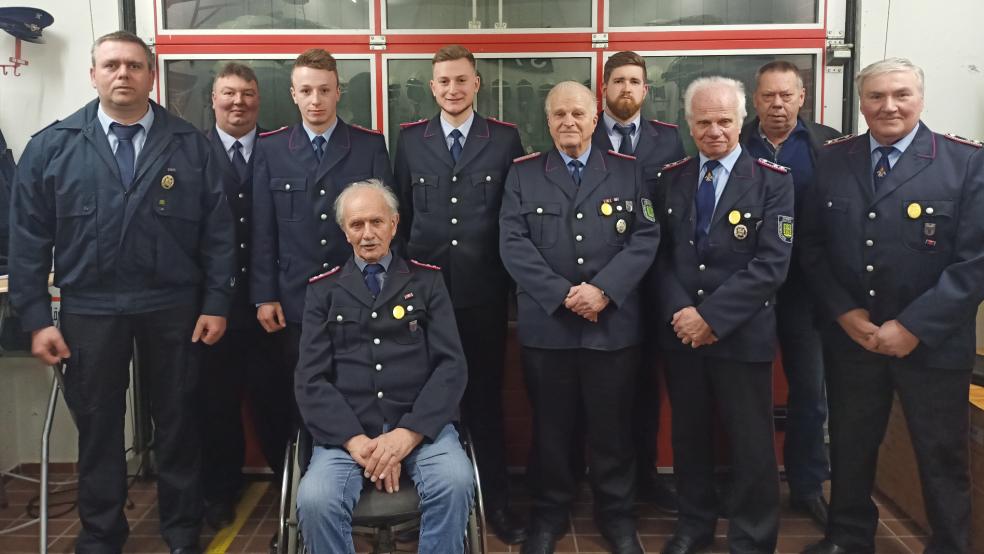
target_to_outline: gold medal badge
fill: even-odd
[[[601,213],[606,217],[612,215],[613,211],[613,208],[611,204],[607,202],[603,202],[600,208]]]
[[[906,211],[907,214],[910,219],[917,219],[921,216],[922,212],[922,207],[917,203],[913,202],[908,205]]]
[[[730,224],[735,225],[739,224],[741,220],[741,213],[736,210],[731,210],[728,215],[728,220]]]
[[[174,185],[175,181],[173,175],[167,174],[162,177],[161,182],[161,187],[166,190],[170,190]]]
[[[392,314],[395,319],[400,320],[405,316],[405,309],[401,305],[397,305],[393,307]]]
[[[738,240],[744,240],[748,235],[748,228],[743,224],[739,224],[734,227],[733,233],[734,237]]]

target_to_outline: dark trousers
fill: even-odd
[[[636,471],[631,432],[631,410],[640,355],[638,346],[615,351],[602,351],[583,349],[564,349],[554,350],[523,347],[522,354],[526,384],[533,411],[533,441],[529,482],[533,485],[533,526],[560,533],[567,529],[569,515],[576,493],[576,475],[571,471],[570,454],[576,435],[578,406],[583,406],[587,433],[589,479],[593,492],[596,521],[604,534],[622,535],[635,532],[633,504]]]
[[[832,478],[831,505],[827,536],[837,544],[852,552],[875,552],[874,539],[878,521],[878,511],[871,497],[876,470],[879,446],[884,436],[893,400],[893,393],[897,393],[903,409],[917,460],[927,514],[932,534],[925,551],[929,554],[958,554],[967,552],[971,505],[968,466],[968,393],[971,371],[931,368],[910,359],[898,359],[867,352],[856,345],[838,328],[832,327],[824,335],[828,367]]]
[[[65,400],[74,414],[79,433],[79,478],[78,511],[82,526],[76,545],[76,553],[120,553],[129,531],[124,511],[127,494],[124,429],[129,370],[135,339],[142,382],[149,389],[150,409],[155,426],[154,446],[158,468],[158,491],[161,535],[171,548],[198,546],[201,525],[202,503],[200,483],[201,453],[194,409],[200,353],[190,340],[198,315],[195,305],[141,314],[112,316],[95,316],[61,313],[62,332],[71,352],[65,371]]]
[[[815,326],[815,305],[802,277],[795,277],[786,281],[779,291],[776,309],[777,317],[777,333],[781,349],[782,363],[789,388],[784,446],[783,450],[786,474],[791,497],[810,498],[822,494],[822,483],[829,479],[829,465],[824,438],[824,426],[827,416],[827,406],[822,349],[820,335]]]
[[[201,374],[200,421],[203,437],[203,491],[206,502],[235,502],[243,485],[242,467],[244,460],[245,443],[241,413],[241,399],[248,396],[252,410],[250,419],[256,430],[260,447],[269,466],[279,475],[282,470],[287,439],[289,432],[293,392],[290,388],[282,353],[283,333],[267,334],[255,320],[231,329],[213,346],[203,346],[203,369]]]
[[[464,419],[474,443],[482,482],[482,493],[486,509],[493,510],[506,507],[508,503],[508,478],[506,470],[502,390],[507,328],[507,310],[506,299],[502,297],[501,301],[486,305],[455,310],[457,325],[468,368],[468,382],[461,405]]]
[[[697,536],[714,534],[719,505],[714,486],[714,465],[713,432],[715,412],[719,413],[730,440],[732,475],[732,485],[726,508],[729,520],[728,542],[731,553],[773,553],[776,547],[779,518],[779,481],[774,446],[771,362],[743,362],[703,356],[699,352],[667,351],[666,379],[673,411],[672,439],[679,503],[677,532]]]
[[[656,361],[660,356],[657,346],[654,341],[642,347],[633,402],[632,419],[632,435],[636,453],[636,467],[638,474],[637,482],[641,485],[651,482],[656,469],[656,464],[658,457],[658,436],[660,421],[661,400],[658,374],[660,365]],[[643,336],[656,337],[654,328],[652,332],[646,332]]]

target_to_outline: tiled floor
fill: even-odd
[[[132,530],[124,552],[146,554],[167,553],[167,547],[159,537],[155,487],[153,482],[135,482],[130,493],[132,504],[126,512]],[[277,528],[279,487],[269,486],[262,495],[239,532],[225,550],[211,549],[212,554],[231,553],[267,554],[270,538]],[[877,549],[878,554],[919,554],[923,550],[925,534],[891,504],[879,502],[882,519],[878,528]],[[572,531],[558,542],[558,553],[606,552],[606,545],[591,520],[590,494],[585,490],[572,518]],[[798,553],[805,545],[820,539],[821,530],[802,516],[783,510],[778,550],[779,554]],[[674,518],[647,505],[639,504],[639,533],[647,552],[658,552],[673,530]],[[53,506],[49,529],[49,553],[63,554],[73,552],[74,539],[80,528],[75,509],[63,514],[65,507]],[[37,485],[22,481],[7,481],[7,489],[10,506],[0,512],[0,529],[8,529],[29,520],[25,508],[30,500],[37,495]],[[12,533],[0,535],[0,554],[38,553],[38,527],[36,523]],[[726,521],[718,525],[718,536],[712,552],[726,552]],[[489,553],[518,552],[518,547],[510,547],[489,536]],[[70,491],[52,496],[52,503],[72,500],[75,494]],[[202,539],[203,548],[213,543],[214,533],[207,529]],[[70,479],[69,475],[52,475],[53,482]],[[515,503],[522,510],[527,504],[519,497]],[[356,545],[361,552],[369,549],[360,540]],[[73,487],[61,486],[52,489],[64,491]],[[514,490],[521,490],[518,482]]]

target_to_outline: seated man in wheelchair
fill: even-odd
[[[398,491],[401,473],[406,471],[419,492],[421,513],[419,551],[431,553],[461,552],[474,492],[473,472],[454,426],[468,374],[449,296],[438,268],[403,259],[389,249],[398,224],[397,200],[393,192],[375,179],[352,184],[336,198],[335,215],[355,253],[345,264],[311,279],[306,295],[298,364],[295,371],[295,390],[299,411],[314,443],[309,468],[300,483],[297,500],[299,522],[307,549],[314,554],[354,553],[351,524],[353,510],[367,480],[383,491]]]

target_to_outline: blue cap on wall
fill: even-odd
[[[53,16],[44,10],[30,7],[1,7],[0,12],[0,28],[16,38],[33,43],[43,43],[42,33],[43,29],[51,25],[54,21]]]

